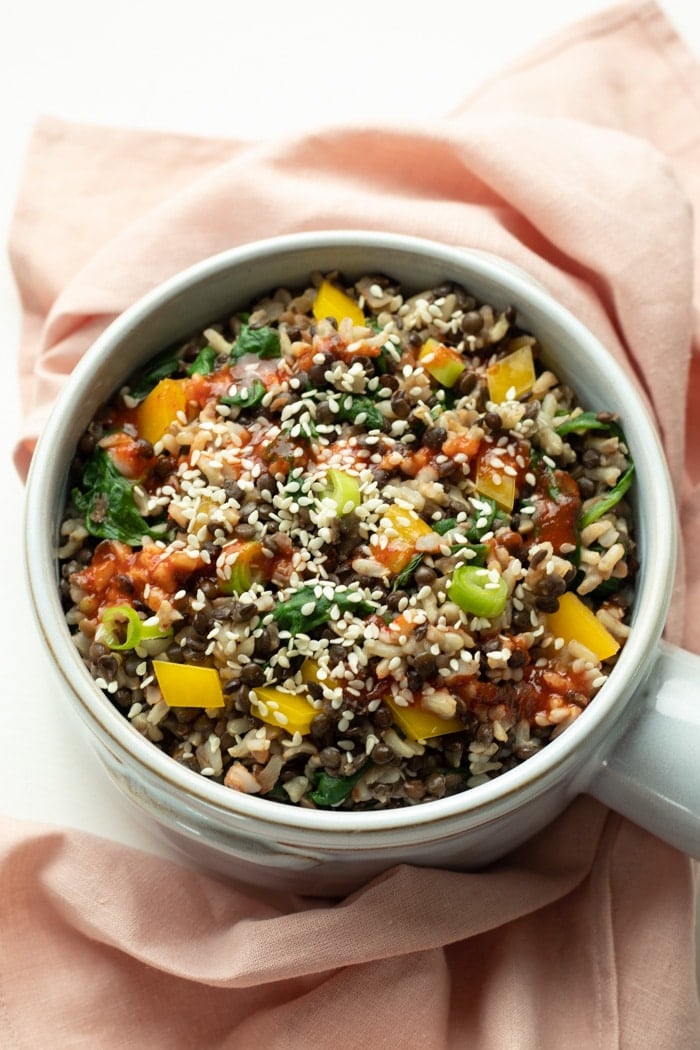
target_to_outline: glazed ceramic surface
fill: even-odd
[[[157,828],[197,863],[237,879],[309,893],[342,893],[399,862],[467,869],[483,866],[543,828],[581,792],[588,792],[688,853],[700,857],[700,658],[661,643],[675,567],[676,519],[672,489],[656,432],[633,385],[602,345],[542,288],[511,265],[484,254],[400,236],[359,231],[321,232],[258,242],[208,259],[156,289],[115,321],[87,353],[70,378],[39,442],[28,482],[25,535],[29,585],[36,617],[68,703],[82,718],[109,774]],[[451,797],[415,807],[377,812],[339,812],[302,809],[235,792],[185,769],[144,739],[96,686],[75,649],[63,617],[57,584],[56,547],[68,467],[78,439],[97,408],[135,368],[162,348],[273,287],[301,285],[310,272],[338,269],[351,278],[370,271],[390,274],[412,292],[453,279],[479,297],[500,307],[515,304],[521,326],[536,333],[548,360],[589,409],[619,412],[636,466],[634,501],[641,564],[630,636],[607,683],[577,721],[533,758],[489,783]]]

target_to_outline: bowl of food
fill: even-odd
[[[129,798],[193,859],[231,877],[313,893],[343,893],[398,862],[459,868],[479,868],[543,828],[581,792],[590,792],[688,852],[698,854],[697,658],[661,643],[675,566],[676,526],[672,492],[658,439],[637,389],[598,341],[538,284],[499,258],[413,238],[362,231],[323,231],[256,242],[207,259],[160,286],[115,320],[71,374],[36,449],[27,486],[26,547],[29,585],[38,624],[64,690],[110,775]]]

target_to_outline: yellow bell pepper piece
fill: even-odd
[[[430,375],[443,386],[450,388],[456,383],[459,377],[465,369],[466,365],[460,354],[455,350],[442,344],[430,336],[425,342],[418,356],[418,360]]]
[[[563,638],[565,643],[575,640],[591,651],[601,661],[613,656],[620,648],[619,644],[606,628],[599,621],[592,610],[572,592],[567,592],[559,598],[559,608],[557,612],[546,615],[546,629],[557,637]]]
[[[169,707],[182,707],[208,709],[220,708],[224,706],[224,700],[219,673],[215,668],[153,660],[153,668],[164,700]]]
[[[481,495],[488,499],[493,499],[502,508],[508,511],[513,509],[516,493],[515,477],[505,473],[503,467],[497,467],[492,464],[488,455],[481,455],[478,461],[475,482],[476,488]]]
[[[319,666],[318,662],[310,658],[306,658],[300,667],[302,681],[305,683],[314,683],[320,685],[325,685],[331,688],[335,688],[338,683],[329,675],[323,679],[319,675]]]
[[[332,317],[339,323],[343,318],[347,317],[351,319],[354,325],[363,327],[366,323],[366,319],[359,305],[331,282],[324,280],[319,287],[313,306],[314,317],[318,320],[328,317]]]
[[[508,399],[515,400],[532,389],[536,378],[531,346],[526,345],[517,349],[487,369],[487,381],[490,399],[494,402],[499,403]]]
[[[430,535],[433,531],[427,523],[422,520],[416,512],[392,503],[383,514],[383,519],[388,519],[389,527],[383,532],[380,523],[380,531],[373,536],[371,542],[372,556],[394,574],[401,572],[408,564],[414,554],[417,540],[423,535]],[[382,535],[387,537],[387,542],[384,546],[379,540]]]
[[[412,740],[423,740],[459,731],[465,729],[463,724],[458,718],[443,719],[438,715],[428,711],[417,705],[402,707],[396,704],[392,697],[386,697],[385,702],[392,712],[395,722],[408,738]]]
[[[149,393],[136,409],[136,424],[140,437],[154,444],[161,438],[180,413],[186,409],[187,399],[183,380],[164,378]]]
[[[281,727],[291,734],[298,732],[303,735],[309,734],[311,721],[318,712],[306,696],[287,692],[272,686],[260,686],[251,691],[251,704],[254,714],[263,721],[273,726]]]

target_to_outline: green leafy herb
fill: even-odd
[[[351,611],[361,616],[368,616],[374,609],[369,603],[351,599],[352,592],[336,590],[332,598],[316,596],[316,585],[305,585],[286,601],[281,603],[274,608],[272,615],[280,629],[287,631],[293,636],[301,632],[306,633],[328,622],[332,606],[337,606],[341,613]]]
[[[269,359],[281,357],[280,337],[277,330],[270,327],[252,328],[244,323],[231,352],[230,359],[233,363],[248,354],[253,354],[262,359]]]
[[[545,462],[541,460],[540,469],[544,475],[547,492],[551,500],[558,504],[561,500],[562,494],[553,469]]]
[[[570,433],[582,433],[592,430],[604,430],[608,428],[608,425],[598,420],[596,413],[592,412],[583,412],[567,420],[555,427],[556,433],[561,436],[565,436]]]
[[[617,483],[609,492],[594,504],[580,517],[580,530],[584,529],[589,525],[598,520],[620,501],[628,490],[632,482],[635,469],[634,464],[630,464]]]
[[[355,773],[347,777],[340,778],[331,776],[324,771],[319,772],[316,776],[316,783],[313,791],[309,792],[309,798],[319,806],[334,807],[342,803],[349,795],[365,770],[367,763]]]
[[[423,560],[423,554],[419,553],[412,557],[404,570],[397,575],[391,588],[392,592],[405,587],[408,583],[416,570]]]
[[[159,381],[176,373],[181,363],[180,348],[172,348],[165,351],[153,359],[145,370],[141,371],[130,385],[130,397],[140,401],[156,386]]]
[[[401,352],[393,343],[389,342],[382,346],[379,354],[373,359],[376,374],[380,376],[394,372],[394,367],[401,357]]]
[[[382,346],[379,353],[373,360],[375,373],[380,376],[388,373],[393,372],[393,364],[401,359],[401,351],[390,340]],[[383,332],[383,328],[375,318],[368,320],[367,326],[373,330],[375,334],[379,334]]]
[[[473,552],[473,557],[470,559],[468,564],[475,566],[483,566],[485,561],[488,550],[487,544],[461,544],[457,543],[452,545],[451,550],[452,555],[463,551],[468,550]]]
[[[285,497],[291,497],[294,499],[305,492],[304,479],[304,468],[295,467],[290,472],[287,479],[287,483],[283,486],[282,495]]]
[[[85,523],[90,534],[101,538],[118,540],[130,546],[141,546],[144,535],[158,540],[164,538],[165,526],[149,524],[138,512],[133,495],[133,484],[120,473],[104,449],[97,448],[86,464],[83,473],[81,487],[73,489],[72,498],[77,509],[85,515]]]
[[[602,598],[616,594],[621,590],[625,582],[619,578],[611,577],[608,579],[603,581],[592,593],[597,597]]]
[[[260,379],[255,379],[247,387],[243,388],[236,394],[232,396],[222,396],[219,401],[226,405],[247,408],[259,405],[262,401],[265,395],[267,389]]]
[[[563,437],[571,433],[578,434],[585,433],[591,430],[599,430],[610,431],[618,436],[623,441],[624,437],[621,427],[613,420],[606,421],[599,419],[596,413],[587,411],[566,420],[555,428],[557,434]]]
[[[188,369],[188,375],[201,374],[209,374],[214,371],[216,360],[218,355],[216,350],[212,347],[208,345],[200,350],[197,356]]]
[[[356,423],[359,416],[363,416],[362,424],[367,430],[384,429],[385,419],[381,412],[371,399],[363,396],[346,395],[340,398],[339,409],[336,415],[337,420],[343,422]]]
[[[557,481],[554,469],[540,450],[532,448],[530,452],[530,462],[533,473],[538,474],[544,481],[547,493],[552,501],[556,503],[560,502],[562,495],[560,487]]]
[[[453,410],[460,399],[458,396],[458,384],[451,388],[440,387],[434,392],[437,399],[437,403],[431,410],[431,414],[434,420],[439,418],[444,412]]]
[[[479,526],[475,523],[468,528],[463,529],[464,535],[471,544],[479,545],[483,535],[493,530],[497,521],[507,524],[510,519],[498,507],[495,500],[480,497],[479,502],[483,505],[487,506],[488,510],[484,509],[480,510],[477,519]]]
[[[628,490],[632,482],[635,469],[633,461],[628,453],[628,466],[615,485],[609,492],[590,507],[580,518],[579,526],[581,530],[598,520],[620,501]],[[594,412],[583,412],[556,427],[556,431],[561,437],[571,433],[582,433],[592,430],[601,430],[608,431],[617,436],[620,441],[626,444],[623,430],[615,420],[601,420]]]
[[[443,537],[448,532],[457,527],[457,522],[456,518],[447,518],[436,522],[431,523],[431,529]]]
[[[310,417],[304,416],[297,419],[293,418],[286,420],[282,425],[282,432],[294,440],[313,440],[319,438],[319,433],[315,423]]]

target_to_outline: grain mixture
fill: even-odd
[[[183,766],[235,790],[301,806],[370,809],[411,805],[473,788],[527,760],[577,719],[603,683],[629,631],[626,620],[635,568],[631,512],[626,497],[634,469],[619,423],[610,414],[586,412],[568,387],[541,362],[538,341],[519,326],[515,309],[496,310],[452,282],[410,296],[386,275],[370,275],[352,283],[335,273],[311,275],[303,292],[280,289],[156,358],[109,401],[87,429],[76,452],[62,527],[61,583],[68,623],[83,659],[98,684],[137,730]]]

